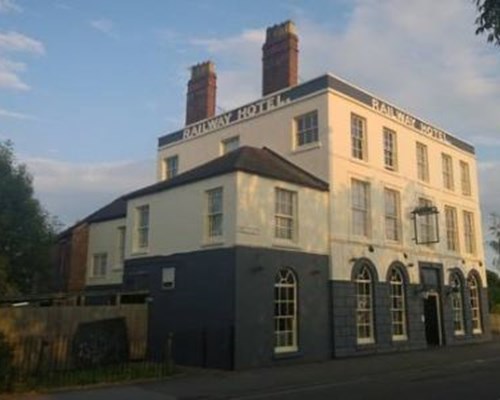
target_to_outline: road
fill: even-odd
[[[500,399],[500,340],[484,344],[442,348],[442,349],[336,360],[320,363],[270,368],[237,372],[206,370],[190,370],[182,375],[168,380],[145,383],[39,395],[20,395],[10,398],[32,400],[203,400],[239,399],[244,400],[347,399],[351,400],[384,399],[425,400],[440,399],[466,400]]]

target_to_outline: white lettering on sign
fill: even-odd
[[[199,123],[185,128],[183,134],[183,139],[187,139],[202,135],[240,121],[268,112],[281,107],[291,102],[290,98],[282,98],[280,94],[275,96],[255,102],[251,104]]]
[[[446,134],[442,131],[427,124],[426,124],[419,120],[377,99],[372,98],[372,108],[376,111],[383,115],[395,120],[403,124],[413,128],[417,130],[426,135],[442,141],[447,141]]]

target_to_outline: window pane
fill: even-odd
[[[296,129],[296,145],[300,146],[311,143],[318,142],[319,138],[318,125],[318,118],[317,111],[316,111],[300,116],[295,119]]]

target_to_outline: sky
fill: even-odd
[[[19,162],[26,163],[33,176],[36,194],[46,209],[67,226],[125,192],[154,182],[157,137],[181,128],[184,121],[186,85],[191,65],[209,59],[215,60],[218,77],[218,108],[227,110],[259,98],[261,85],[261,49],[266,27],[290,19],[297,24],[300,40],[299,79],[305,81],[327,72],[331,72],[474,144],[477,152],[484,227],[491,212],[500,212],[500,104],[500,48],[486,43],[485,37],[474,35],[476,11],[472,0],[317,0],[235,1],[219,0],[0,0],[0,140],[12,139]]]

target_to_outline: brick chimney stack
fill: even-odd
[[[191,77],[188,83],[186,115],[186,125],[211,117],[215,115],[216,95],[216,80],[215,65],[210,60],[191,67]]]
[[[266,40],[263,46],[263,83],[262,87],[264,95],[298,84],[298,38],[295,24],[291,21],[285,21],[284,23],[267,28],[266,35]]]

